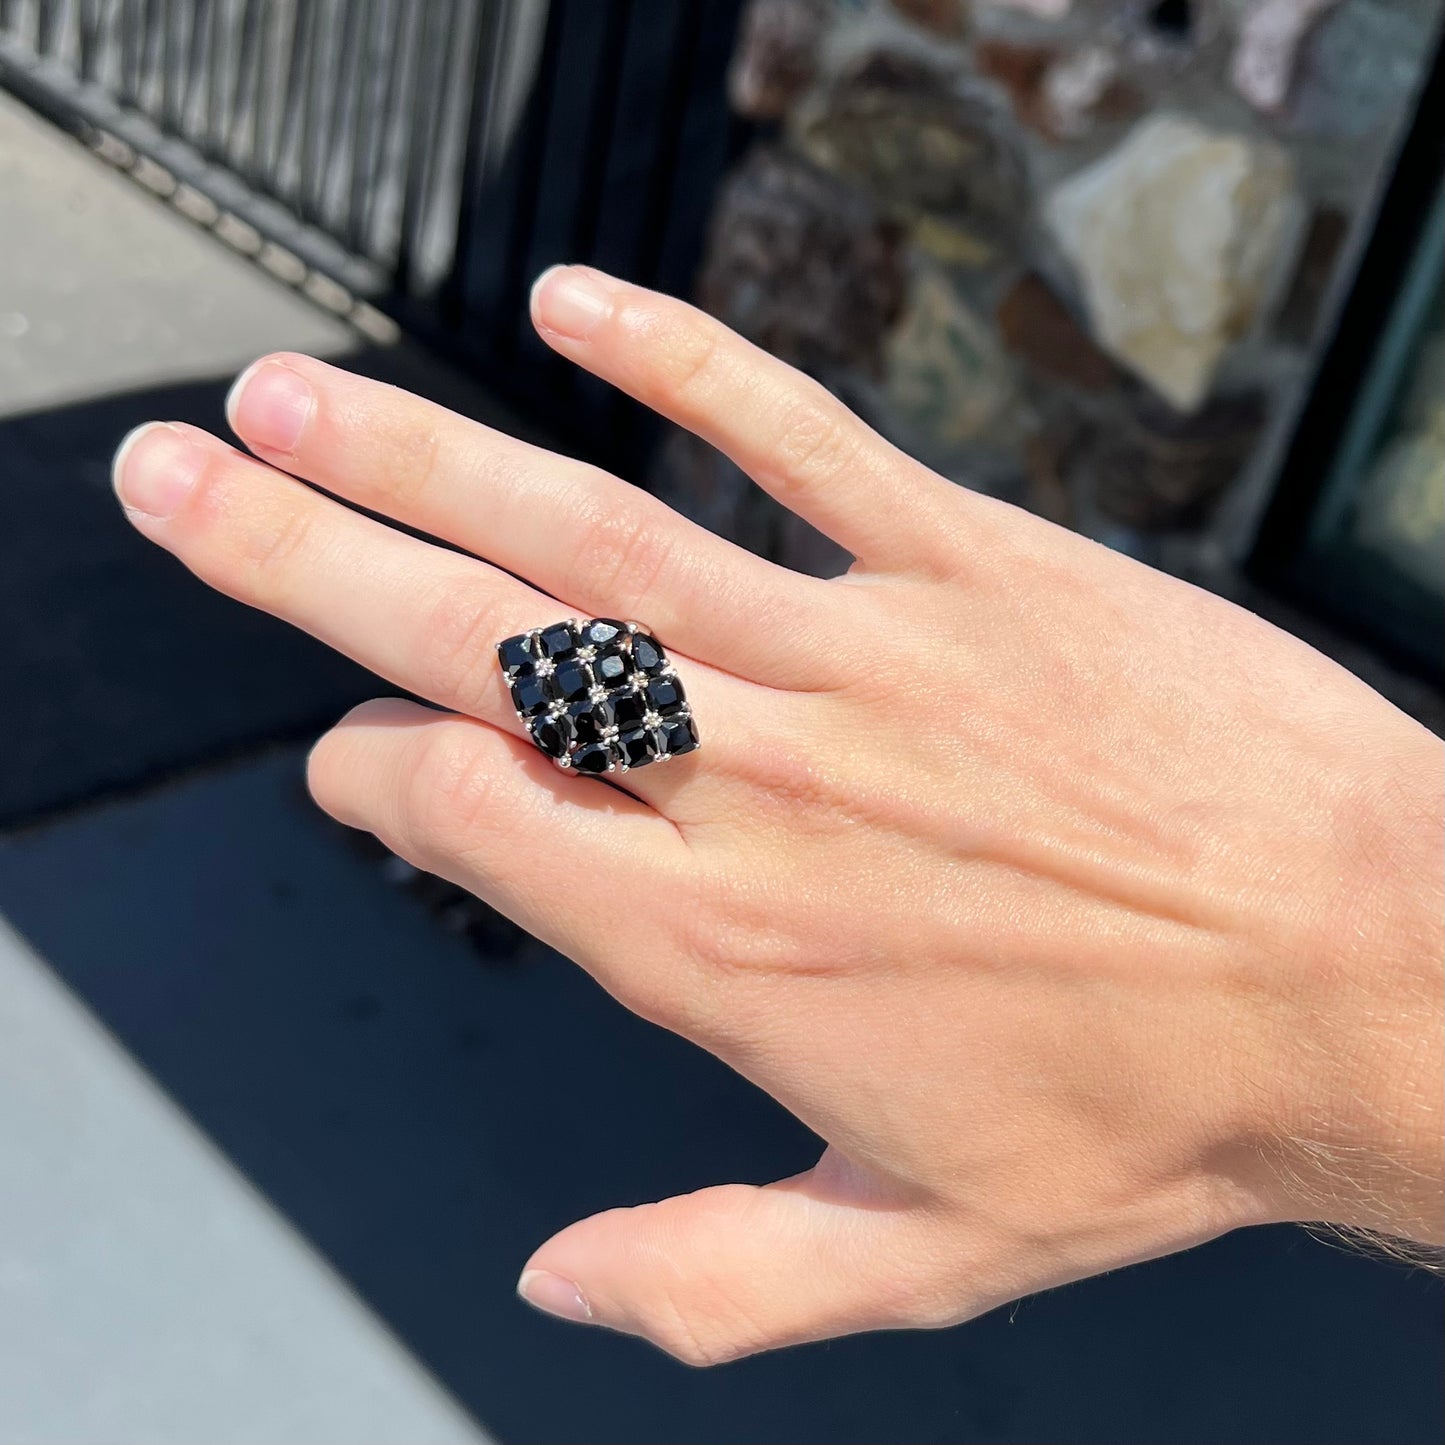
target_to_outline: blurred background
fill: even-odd
[[[548,263],[581,260],[691,298],[827,383],[884,432],[945,473],[1236,598],[1329,652],[1438,732],[1445,723],[1445,152],[1439,0],[0,0],[0,1442],[153,1442],[1426,1442],[1444,1437],[1440,1282],[1288,1229],[1256,1231],[1025,1302],[950,1332],[851,1339],[693,1373],[638,1343],[554,1324],[515,1302],[512,1283],[532,1246],[583,1213],[730,1179],[764,1180],[811,1164],[818,1142],[711,1058],[623,1013],[582,975],[465,896],[331,825],[304,798],[305,743],[381,683],[285,628],[206,591],[127,528],[109,494],[109,456],[128,427],[158,416],[219,428],[230,378],[264,350],[306,349],[615,470],[765,555],[823,574],[846,562],[710,452],[561,364],[528,333],[526,289]]]

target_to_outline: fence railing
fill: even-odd
[[[0,0],[0,82],[63,123],[116,138],[318,272],[396,316],[405,326],[457,354],[515,399],[540,405],[559,399],[560,375],[525,329],[525,293],[535,272],[556,260],[587,260],[648,284],[687,288],[714,188],[735,141],[722,92],[739,0]],[[573,430],[604,440],[616,415],[597,393],[583,388],[566,408]]]

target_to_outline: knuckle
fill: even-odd
[[[700,393],[706,390],[707,380],[713,369],[719,346],[719,332],[714,323],[688,318],[685,322],[673,325],[664,345],[658,349],[657,367],[652,389],[654,397],[662,410],[689,413]]]
[[[313,534],[314,514],[304,502],[299,505],[286,503],[245,531],[242,548],[250,574],[261,590],[269,596],[280,590],[309,546]]]
[[[471,580],[445,586],[424,619],[422,638],[422,668],[439,698],[453,700],[464,710],[475,713],[488,693],[495,671],[495,644],[511,631],[497,599]]]
[[[385,496],[389,505],[406,512],[419,506],[424,498],[433,491],[443,456],[442,431],[433,418],[426,414],[428,408],[414,398],[399,393],[405,400],[407,414],[394,423],[385,448],[384,465],[375,473],[380,479],[377,492]],[[414,419],[409,414],[412,408],[422,408],[422,414]]]
[[[734,921],[727,916],[726,910],[709,900],[702,900],[679,920],[680,942],[683,953],[706,973],[726,973],[736,967],[737,955],[733,947],[737,931]]]
[[[648,1338],[679,1361],[695,1368],[706,1368],[730,1362],[767,1346],[770,1332],[757,1320],[746,1286],[742,1289],[722,1271],[695,1260],[688,1262],[687,1272],[661,1285],[649,1303],[645,1322]]]
[[[834,404],[809,395],[790,406],[782,421],[772,451],[777,470],[800,488],[819,491],[856,461],[859,448],[856,427],[851,418],[842,417]]]
[[[414,751],[403,785],[402,811],[409,834],[425,848],[451,855],[465,852],[493,812],[492,804],[498,787],[498,774],[471,731],[458,726],[439,726],[424,732]]]
[[[750,899],[733,886],[725,890],[714,889],[698,898],[679,922],[682,951],[702,973],[716,977],[751,977],[798,972],[806,968],[806,955],[800,948],[795,934],[779,926],[778,914],[765,898]]]
[[[670,1318],[656,1322],[649,1333],[653,1343],[680,1362],[694,1368],[707,1368],[734,1361],[750,1351],[747,1346],[729,1341],[710,1339],[691,1324],[684,1315],[677,1313]]]
[[[797,746],[792,740],[778,741],[754,763],[754,781],[771,814],[787,818],[794,832],[806,830],[823,838],[865,822],[878,823],[882,809],[870,806],[860,793],[856,779],[837,765]]]
[[[647,597],[652,594],[669,564],[673,549],[673,538],[648,515],[649,508],[612,509],[600,504],[586,517],[568,573],[571,596],[595,599],[597,604],[628,612],[644,610]]]
[[[791,813],[812,816],[831,811],[838,802],[838,790],[836,784],[818,760],[789,747],[777,747],[761,762],[762,784],[768,800]]]
[[[764,1349],[786,1337],[786,1322],[760,1317],[758,1300],[754,1298],[750,1282],[731,1279],[720,1270],[704,1271],[701,1278],[695,1276],[680,1288],[680,1299],[670,1291],[663,1294],[653,1315],[650,1337],[677,1360],[696,1368],[707,1368],[732,1362]]]

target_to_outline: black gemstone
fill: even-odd
[[[580,660],[573,658],[559,663],[551,677],[551,682],[557,696],[566,701],[570,702],[585,698],[594,684],[592,673],[588,666]]]
[[[604,743],[592,743],[579,748],[572,754],[571,765],[578,772],[594,775],[604,773],[615,760],[611,749]]]
[[[642,766],[653,761],[661,750],[662,739],[657,729],[637,728],[621,734],[617,742],[622,758],[631,769]]]
[[[599,649],[610,646],[627,633],[624,623],[604,618],[599,618],[586,623],[582,629],[582,637],[583,643]]]
[[[653,638],[646,634],[640,632],[633,635],[632,650],[634,665],[637,671],[649,675],[655,675],[666,666],[667,660],[662,648]]]
[[[527,674],[514,679],[511,684],[511,695],[516,709],[525,715],[532,715],[545,710],[551,700],[546,684],[546,680],[533,674]]]
[[[505,674],[509,679],[530,673],[533,669],[537,660],[531,636],[525,634],[506,639],[498,647],[498,658]]]
[[[576,729],[571,718],[565,714],[555,715],[543,715],[534,719],[530,726],[530,733],[537,746],[550,757],[557,758],[564,756],[576,735]]]
[[[637,691],[619,691],[611,695],[609,699],[617,726],[624,728],[641,724],[647,705],[642,693]]]
[[[699,741],[691,716],[670,718],[662,724],[661,730],[665,753],[671,756],[680,756],[696,749]]]
[[[573,727],[576,739],[581,743],[597,742],[605,729],[615,725],[614,709],[609,701],[585,701],[573,705],[567,713]]]
[[[544,629],[537,638],[537,646],[542,656],[554,660],[570,657],[574,654],[578,645],[577,640],[570,626],[566,623],[560,623]]]
[[[611,648],[598,654],[593,661],[592,666],[598,682],[604,687],[613,688],[623,685],[630,675],[631,668],[629,657],[619,649]]]
[[[686,699],[680,683],[675,677],[656,677],[647,682],[645,693],[648,705],[659,714],[666,715],[678,711]]]

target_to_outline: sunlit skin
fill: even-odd
[[[154,424],[130,436],[116,462],[117,485],[132,524],[213,587],[292,622],[442,710],[386,699],[355,709],[311,753],[309,786],[326,812],[476,893],[588,970],[628,1008],[709,1048],[792,1110],[828,1143],[814,1170],[762,1188],[735,1184],[579,1221],[542,1245],[526,1265],[522,1290],[536,1306],[642,1335],[697,1365],[850,1331],[956,1323],[1027,1293],[1264,1221],[1319,1219],[1424,1241],[1441,1239],[1442,945],[1442,743],[1328,659],[1238,608],[928,471],[869,430],[823,389],[688,306],[581,268],[557,268],[537,283],[532,318],[551,347],[722,449],[763,487],[858,558],[848,575],[827,582],[790,573],[707,533],[632,485],[310,358],[277,354],[242,375],[227,410],[247,453],[190,426]],[[560,772],[523,737],[494,657],[497,640],[568,615],[641,619],[664,641],[687,687],[705,744],[698,753],[597,783]],[[632,914],[610,892],[622,866],[655,905]],[[461,547],[437,547],[348,508],[335,497]]]

